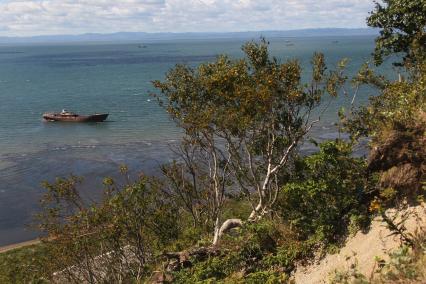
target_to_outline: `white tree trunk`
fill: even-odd
[[[256,206],[254,210],[253,209],[250,215],[249,214],[248,220],[252,221],[253,220],[257,217],[258,212],[262,211],[264,205],[263,204],[263,199],[260,199],[258,205]]]
[[[234,228],[239,227],[240,227],[243,225],[243,221],[240,219],[227,219],[222,225],[219,230],[216,231],[216,227],[215,230],[215,234],[214,238],[213,243],[214,246],[218,244],[219,241],[223,234]]]
[[[220,238],[220,229],[219,218],[217,215],[215,222],[214,230],[214,234],[213,245],[216,245],[218,242]]]

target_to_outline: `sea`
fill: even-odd
[[[45,191],[42,186],[43,181],[54,182],[55,178],[76,175],[85,178],[80,189],[88,199],[96,199],[102,190],[103,177],[111,176],[120,179],[118,172],[120,165],[127,165],[131,174],[159,174],[159,166],[173,159],[171,148],[178,143],[182,133],[169,118],[165,111],[150,94],[157,92],[152,85],[152,80],[162,80],[168,70],[177,64],[185,64],[195,67],[201,63],[214,61],[219,54],[227,54],[232,58],[244,57],[241,47],[248,39],[199,39],[143,42],[51,44],[23,45],[0,45],[0,246],[34,239],[39,234],[34,228],[34,216],[40,208],[39,201]],[[271,54],[282,62],[291,59],[298,59],[304,68],[304,78],[309,78],[311,57],[315,51],[324,53],[329,66],[335,65],[340,59],[349,58],[347,73],[349,77],[353,76],[364,62],[371,60],[371,54],[374,48],[374,37],[370,36],[347,37],[269,38]],[[348,83],[348,95],[343,94],[333,101],[312,133],[312,137],[319,140],[332,139],[340,135],[335,127],[339,107],[350,107],[353,91]],[[43,122],[41,113],[63,109],[85,114],[96,113],[110,113],[107,122],[82,124]],[[357,95],[356,104],[365,104],[375,91],[364,87]],[[314,151],[313,145],[303,145],[304,151]],[[380,70],[391,74],[391,67],[386,65]]]

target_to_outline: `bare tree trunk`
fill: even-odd
[[[258,213],[264,211],[264,207],[266,206],[265,201],[266,193],[270,180],[271,174],[271,163],[268,164],[268,169],[261,189],[259,193],[259,200],[258,204],[255,208],[251,213],[248,219],[248,220],[252,221],[253,220],[257,217]]]
[[[234,228],[239,227],[240,227],[243,225],[243,221],[240,219],[228,219],[222,224],[220,228],[217,232],[215,231],[215,234],[213,244],[214,246],[218,244],[219,241],[223,234]]]
[[[218,242],[220,238],[220,231],[221,227],[219,221],[219,216],[216,216],[215,224],[214,228],[214,232],[213,245],[216,245]]]
[[[252,210],[251,214],[249,215],[248,220],[252,221],[253,220],[255,219],[258,214],[258,212],[262,211],[263,207],[264,207],[263,200],[264,199],[259,199],[259,203],[258,204],[255,208],[256,209]]]

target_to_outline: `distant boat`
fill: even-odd
[[[138,48],[147,48],[147,46],[142,44],[140,44],[139,43]]]
[[[334,44],[338,44],[340,42],[336,40],[336,41],[331,42]]]
[[[287,43],[286,46],[294,46],[294,43]]]
[[[102,122],[107,119],[107,118],[109,114],[103,114],[81,115],[77,114],[65,110],[61,110],[63,111],[59,113],[45,113],[44,112],[43,117],[46,121],[50,121],[71,122]]]

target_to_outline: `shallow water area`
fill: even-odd
[[[9,155],[5,160],[11,164],[2,169],[1,177],[2,181],[0,189],[0,244],[4,245],[10,243],[24,241],[38,234],[27,227],[34,222],[33,216],[38,210],[38,201],[43,193],[41,181],[54,181],[56,177],[66,177],[72,175],[84,177],[84,180],[80,187],[83,197],[97,201],[102,194],[102,182],[105,177],[115,177],[118,182],[123,181],[123,177],[119,174],[119,167],[125,163],[128,167],[133,178],[142,173],[152,175],[158,174],[158,166],[169,161],[173,156],[169,149],[173,142],[165,141],[145,141],[140,143],[128,144],[124,147],[119,145],[65,145],[22,156]]]

